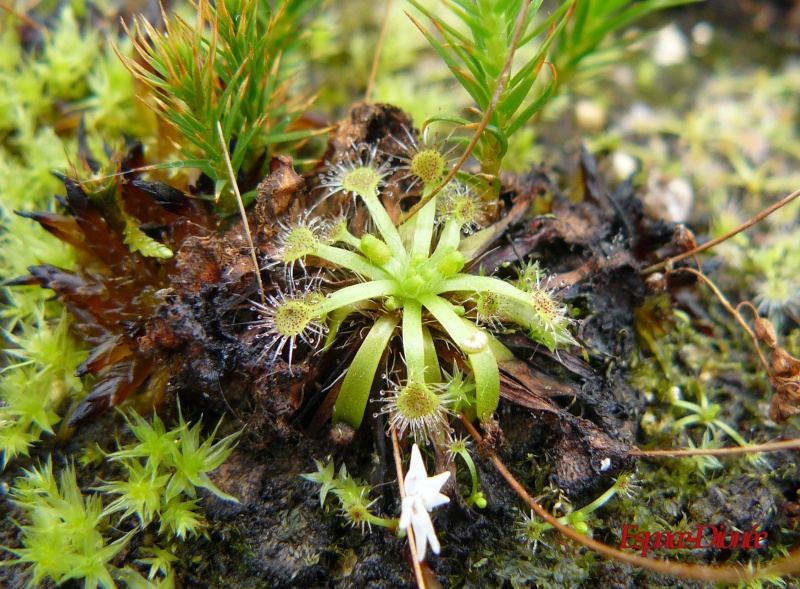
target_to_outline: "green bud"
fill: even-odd
[[[405,292],[412,296],[415,296],[426,289],[428,282],[421,276],[415,275],[404,280],[402,286]]]
[[[415,252],[411,258],[410,263],[412,267],[418,267],[425,263],[428,259],[427,255],[420,252]]]
[[[459,272],[464,266],[466,262],[464,255],[457,250],[452,250],[439,259],[437,263],[437,268],[442,276],[450,276]]]
[[[388,311],[394,311],[402,307],[402,301],[396,297],[390,296],[385,299],[384,304],[384,308]]]
[[[387,263],[392,257],[392,253],[390,249],[383,241],[371,234],[365,234],[361,239],[361,251],[373,262],[381,266]]]
[[[477,508],[482,509],[486,507],[488,503],[484,496],[482,492],[478,492],[470,497],[471,501]]]

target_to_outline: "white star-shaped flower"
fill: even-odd
[[[403,531],[410,524],[413,529],[416,542],[417,557],[420,562],[424,560],[428,542],[436,555],[440,552],[440,544],[437,538],[429,513],[435,507],[445,504],[450,501],[448,497],[439,492],[450,476],[450,471],[445,471],[429,478],[418,445],[414,444],[409,465],[409,469],[404,480],[406,497],[403,499],[399,527]]]

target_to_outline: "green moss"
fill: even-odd
[[[154,558],[145,560],[151,567],[150,581],[144,579],[134,569],[118,569],[110,563],[136,533],[135,529],[120,537],[108,521],[113,517],[118,527],[127,527],[124,521],[135,515],[142,531],[153,522],[158,522],[158,532],[170,540],[194,537],[201,533],[205,525],[196,497],[196,488],[205,488],[223,499],[233,499],[215,486],[206,473],[214,469],[229,456],[238,432],[214,443],[214,434],[201,440],[201,422],[191,427],[181,417],[176,427],[168,430],[156,415],[150,423],[133,412],[128,423],[138,441],[124,446],[106,457],[121,464],[127,472],[127,478],[107,482],[85,497],[77,483],[75,469],[67,465],[57,481],[50,461],[43,466],[26,471],[25,477],[19,479],[11,492],[12,500],[25,511],[26,520],[20,523],[22,548],[5,548],[18,557],[3,566],[27,565],[32,575],[31,587],[48,577],[59,584],[69,579],[83,579],[85,587],[116,588],[115,580],[124,580],[129,587],[149,586],[158,570],[163,576],[156,584],[166,583],[171,577],[170,552],[155,548]],[[103,497],[117,497],[104,507]],[[38,400],[34,397],[27,399],[31,404]]]
[[[12,492],[12,500],[25,510],[29,523],[22,527],[21,548],[9,549],[17,558],[2,565],[24,564],[31,566],[32,578],[29,586],[35,587],[47,577],[59,584],[70,579],[83,579],[85,588],[95,588],[99,586],[109,589],[116,587],[112,575],[111,561],[128,544],[133,531],[108,544],[103,535],[107,528],[100,496],[92,495],[84,499],[76,480],[74,469],[69,466],[62,471],[59,482],[52,473],[52,465],[49,461],[42,468],[26,471],[26,476],[19,480]]]

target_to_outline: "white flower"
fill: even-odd
[[[446,471],[429,478],[418,446],[414,443],[408,471],[404,480],[406,496],[402,503],[399,527],[403,531],[410,523],[414,532],[418,560],[423,562],[428,542],[436,555],[440,552],[440,544],[437,538],[429,513],[435,507],[448,503],[450,498],[439,492],[450,476],[450,472]]]

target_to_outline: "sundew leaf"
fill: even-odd
[[[390,340],[399,321],[399,317],[393,314],[383,316],[377,320],[364,340],[349,368],[342,384],[342,390],[335,406],[333,418],[334,422],[344,421],[356,429],[360,426],[368,400],[377,369],[384,351]]]

